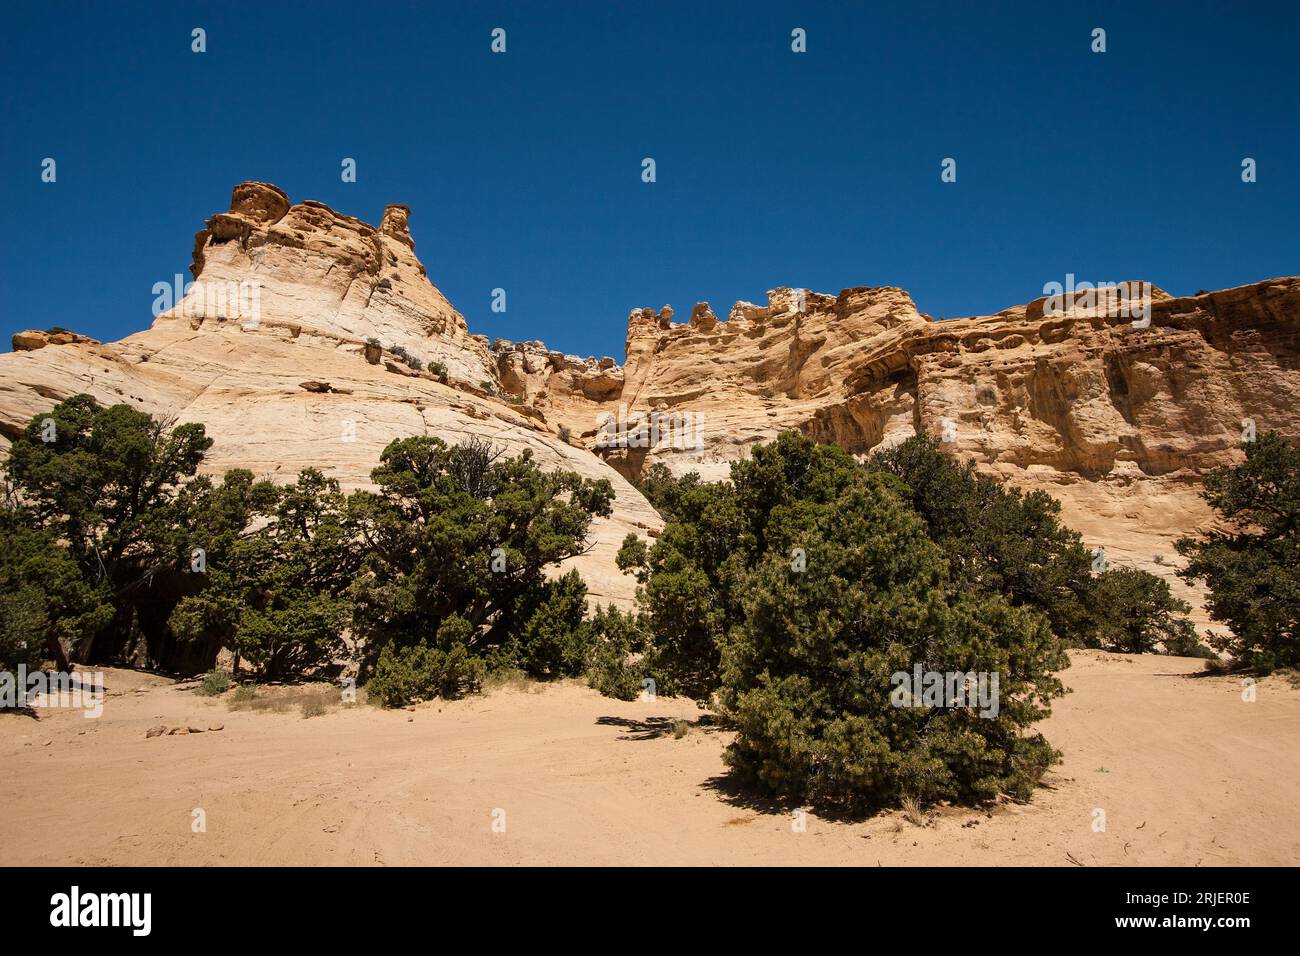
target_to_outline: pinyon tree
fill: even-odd
[[[580,673],[586,664],[586,652],[574,642],[587,633],[582,627],[586,588],[576,573],[549,580],[546,571],[585,551],[592,517],[609,515],[614,491],[608,481],[586,479],[570,471],[541,471],[529,452],[506,458],[488,443],[473,440],[452,447],[434,437],[415,437],[390,443],[372,475],[379,491],[354,493],[348,503],[349,519],[360,535],[364,559],[350,592],[355,602],[358,633],[365,639],[377,680],[406,688],[413,679],[389,680],[400,670],[434,675],[444,688],[473,682],[458,662],[472,657],[493,668],[514,667],[541,678]],[[425,696],[445,692],[433,687]],[[440,679],[449,668],[455,677]]]
[[[1178,552],[1189,560],[1180,574],[1191,583],[1202,579],[1210,591],[1206,607],[1214,620],[1228,624],[1232,633],[1211,639],[1212,644],[1242,665],[1264,671],[1283,666],[1300,667],[1300,449],[1291,440],[1271,431],[1244,445],[1246,459],[1240,465],[1218,469],[1205,477],[1203,496],[1219,515],[1227,530],[1212,530],[1202,538],[1185,537],[1175,544]]]
[[[1057,754],[1043,737],[1029,732],[1064,688],[1053,673],[1069,664],[1046,615],[954,576],[942,548],[929,537],[926,522],[910,507],[898,478],[864,470],[843,450],[786,432],[732,467],[730,484],[694,483],[672,496],[673,519],[650,548],[629,539],[621,552],[622,564],[638,573],[648,672],[666,691],[713,699],[737,731],[725,759],[741,779],[788,799],[850,814],[911,799],[987,801],[1004,792],[1025,799]],[[986,712],[951,700],[952,706],[897,706],[894,677],[919,666],[927,673],[974,675],[997,681],[998,703]]]
[[[113,609],[112,619],[72,649],[76,660],[111,660],[123,655],[141,630],[150,643],[150,656],[158,661],[167,616],[178,597],[176,578],[184,534],[176,503],[177,493],[191,480],[211,443],[200,424],[171,425],[123,404],[103,408],[89,395],[75,395],[34,418],[13,443],[5,466],[25,521],[31,529],[45,531],[67,551],[89,586],[103,594]]]

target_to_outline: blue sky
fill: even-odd
[[[682,320],[704,298],[719,312],[781,284],[831,292],[855,285],[901,285],[934,317],[984,313],[1026,301],[1069,273],[1093,282],[1144,278],[1181,295],[1300,272],[1300,5],[1289,3],[907,3],[657,3],[9,3],[0,43],[4,126],[0,139],[0,296],[4,333],[58,325],[110,340],[149,325],[153,284],[185,271],[201,220],[227,207],[234,183],[256,178],[374,223],[388,201],[409,204],[418,255],[475,332],[621,358],[629,309],[671,303]],[[507,29],[507,53],[489,52],[492,28]],[[489,311],[494,287],[507,289],[508,313]],[[41,183],[42,158],[57,159],[57,183]],[[943,158],[957,159],[957,183],[939,181]],[[191,53],[191,29],[207,30],[207,53]],[[1241,182],[1242,158],[1257,160],[1258,182]],[[357,159],[357,182],[341,182],[342,158]],[[1106,53],[1090,52],[1092,28],[1106,29]],[[807,30],[807,53],[791,52],[793,28]],[[641,182],[641,160],[655,158],[657,182]]]

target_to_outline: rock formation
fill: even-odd
[[[310,200],[293,206],[277,186],[247,181],[234,188],[230,211],[213,216],[196,236],[191,270],[195,280],[186,298],[159,318],[188,320],[195,329],[205,321],[250,323],[255,311],[259,322],[297,334],[303,330],[347,341],[377,340],[384,348],[400,347],[427,364],[441,363],[449,374],[477,383],[487,378],[490,361],[485,339],[470,336],[464,319],[429,281],[424,267],[415,254],[407,207],[389,204],[378,229]]]
[[[543,463],[610,478],[618,491],[614,518],[598,523],[593,551],[576,562],[598,601],[629,602],[634,585],[614,568],[613,555],[626,532],[655,533],[662,522],[630,482],[654,462],[717,479],[754,444],[792,427],[860,454],[920,432],[938,435],[954,453],[1020,486],[1044,488],[1063,502],[1066,520],[1115,559],[1170,576],[1176,560],[1169,542],[1210,520],[1196,492],[1206,470],[1237,460],[1243,428],[1300,433],[1300,278],[1281,278],[1181,299],[1146,285],[1141,316],[1127,315],[1105,296],[1068,305],[1044,298],[992,315],[935,322],[898,288],[850,288],[835,296],[785,288],[769,291],[766,306],[740,302],[722,320],[702,302],[679,324],[671,308],[634,310],[629,317],[625,362],[560,354],[539,342],[487,344],[430,282],[415,252],[406,206],[389,206],[378,229],[311,201],[294,204],[275,186],[247,182],[235,187],[230,211],[214,215],[195,239],[192,288],[145,331],[107,345],[62,330],[18,333],[12,354],[0,356],[0,433],[11,436],[35,414],[77,391],[207,427],[215,442],[207,468],[218,472],[235,465],[287,480],[305,466],[318,466],[352,488],[364,484],[386,442],[404,435],[484,436],[515,452],[530,447]]]
[[[349,488],[365,486],[384,446],[395,438],[427,434],[454,441],[471,436],[486,438],[516,454],[528,448],[544,466],[569,468],[589,477],[610,479],[616,488],[615,517],[596,521],[592,551],[575,561],[595,602],[630,603],[634,585],[614,566],[614,555],[626,534],[655,532],[662,524],[657,514],[628,482],[593,454],[560,441],[539,410],[496,398],[497,371],[486,337],[469,335],[464,320],[429,281],[414,251],[405,207],[389,206],[378,229],[310,201],[292,205],[278,188],[256,182],[235,186],[230,212],[214,215],[195,239],[193,285],[182,300],[157,316],[149,329],[107,345],[63,332],[15,334],[14,352],[0,356],[0,430],[5,447],[33,416],[75,393],[87,392],[103,404],[126,403],[163,418],[202,423],[215,441],[203,469],[218,474],[237,466],[277,480],[292,480],[302,468],[317,467]],[[446,372],[416,371],[392,351],[394,347]]]
[[[1148,310],[1125,309],[1102,297],[1067,308],[1043,298],[996,314],[936,322],[918,310],[905,291],[895,288],[852,288],[832,296],[781,287],[769,292],[766,307],[740,302],[720,322],[706,302],[696,305],[687,323],[673,323],[670,310],[635,309],[629,317],[623,392],[594,410],[641,424],[640,439],[594,449],[632,479],[653,463],[718,479],[752,445],[791,427],[859,454],[922,432],[941,438],[952,453],[1020,486],[1044,489],[1062,501],[1066,521],[1114,559],[1166,575],[1183,596],[1199,604],[1199,596],[1173,577],[1173,539],[1205,525],[1212,516],[1197,494],[1205,471],[1239,460],[1242,435],[1251,428],[1300,435],[1300,278],[1285,278],[1179,299],[1146,284]],[[569,400],[555,420],[590,410],[567,392],[548,401]],[[591,417],[570,423],[576,433],[591,434]],[[657,443],[644,426],[651,419],[660,424]],[[684,421],[694,441],[675,441]]]

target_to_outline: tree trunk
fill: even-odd
[[[67,654],[59,638],[53,634],[48,634],[46,641],[46,647],[51,659],[55,662],[58,671],[66,673],[71,672],[71,665]]]

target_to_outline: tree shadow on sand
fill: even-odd
[[[106,680],[85,680],[82,676],[96,673],[92,671],[61,672],[41,670],[32,672],[43,674],[46,681],[59,680],[58,686],[49,686],[30,696],[24,692],[16,706],[0,706],[0,715],[8,714],[26,717],[38,721],[42,720],[40,709],[50,711],[73,707],[71,703],[62,703],[62,694],[75,694],[74,700],[96,702],[101,706],[108,696],[109,686]]]
[[[605,726],[614,726],[624,728],[628,733],[618,736],[619,740],[651,740],[671,735],[684,736],[679,730],[684,727],[686,733],[699,731],[710,733],[723,729],[722,723],[716,716],[705,714],[693,721],[662,716],[649,717],[641,720],[623,717],[604,716],[597,719],[595,723]]]
[[[1030,802],[1002,794],[995,801],[985,804],[970,804],[943,802],[909,810],[906,803],[886,802],[864,806],[851,810],[799,801],[789,797],[778,797],[753,785],[747,784],[735,774],[725,773],[708,778],[700,788],[713,794],[721,803],[758,814],[788,816],[799,810],[814,814],[820,820],[839,823],[863,823],[891,815],[915,823],[908,815],[918,813],[927,820],[940,815],[955,816],[963,821],[990,817],[1001,807],[1007,804],[1025,805]],[[1058,789],[1054,782],[1040,781],[1037,787],[1050,792]]]
[[[734,774],[724,773],[709,778],[700,785],[702,789],[715,795],[719,801],[733,807],[763,814],[788,816],[798,809],[809,809],[807,805],[789,798],[780,798],[751,785],[747,785]],[[830,819],[825,813],[819,812],[818,816]]]

